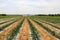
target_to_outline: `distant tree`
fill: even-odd
[[[60,14],[48,14],[48,16],[60,16]]]
[[[36,16],[48,16],[45,14],[39,14]]]
[[[6,14],[0,14],[0,16],[6,16]]]

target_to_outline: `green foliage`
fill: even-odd
[[[58,38],[59,39],[60,39],[60,35],[58,34],[53,31],[51,31],[51,30],[40,23],[34,20],[32,20],[41,26],[39,27],[41,27],[51,34],[52,35]]]
[[[5,14],[0,14],[0,16],[8,16]]]
[[[55,28],[59,29],[60,31],[60,28],[51,24],[48,24]]]
[[[19,18],[23,16],[16,16],[12,15],[8,15],[6,16],[0,16],[0,18],[4,18],[2,19],[7,18]]]
[[[30,21],[28,20],[30,27],[31,31],[32,35],[31,33],[32,37],[32,40],[40,40],[40,38],[38,34],[38,32],[34,27]]]
[[[31,16],[30,18],[38,20],[41,20],[54,23],[59,24],[60,24],[60,16]]]
[[[0,27],[0,31],[4,30],[6,28],[15,22],[19,20],[16,20],[2,27]],[[12,20],[11,19],[11,21],[12,21]],[[8,22],[9,22],[9,21],[8,20]]]
[[[24,19],[20,22],[22,23],[19,23],[19,24],[16,29],[15,27],[7,38],[7,40],[11,40],[15,39],[19,31],[19,30],[22,26]]]

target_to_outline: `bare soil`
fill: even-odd
[[[30,40],[30,36],[29,27],[28,28],[29,25],[27,19],[25,18],[22,28],[23,29],[21,29],[19,34],[20,34],[18,38],[16,39],[21,40]]]

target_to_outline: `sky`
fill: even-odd
[[[0,0],[0,14],[60,14],[60,0]]]

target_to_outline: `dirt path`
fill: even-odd
[[[19,20],[11,25],[10,24],[9,28],[0,33],[0,40],[6,40],[6,38],[13,29],[17,27],[22,20],[21,18],[20,20]]]
[[[17,39],[18,40],[30,40],[30,36],[29,27],[28,28],[29,25],[27,19],[25,18],[22,28],[20,31],[19,35]]]
[[[41,36],[41,40],[57,40],[57,38],[55,38],[55,37],[51,35],[42,28],[36,23],[30,19],[29,18],[30,21],[37,30],[38,31],[40,36]]]

